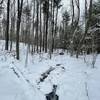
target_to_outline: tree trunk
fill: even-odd
[[[39,27],[38,29],[39,17],[38,19],[39,15],[39,2],[37,0],[37,9],[36,7],[37,11],[37,15],[36,28],[36,40],[37,50],[37,54],[38,52],[38,31]]]
[[[43,20],[43,39],[42,44],[43,42],[42,47],[43,45],[43,50],[44,52],[45,44],[45,27],[46,29],[45,20],[45,15],[44,13]]]
[[[33,24],[32,28],[33,32],[32,35],[33,33],[33,37],[32,50],[32,54],[33,52],[33,46],[34,48],[34,53],[35,51],[35,38],[34,29],[35,25],[34,27],[35,15],[35,0],[34,1],[34,3],[33,8],[34,6],[33,11]]]
[[[12,5],[11,9],[14,9],[14,12],[11,13],[14,13],[14,14],[11,14],[11,24],[10,37],[10,52],[12,50],[13,38],[14,40],[13,35],[16,35],[13,33],[15,33],[15,0],[14,0]]]
[[[54,44],[54,12],[55,14],[54,9],[54,0],[52,2],[52,52],[53,54]]]
[[[45,43],[45,53],[47,53],[48,41],[48,25],[49,13],[49,0],[47,2],[47,10],[46,14],[47,12],[46,17],[46,30]]]
[[[19,35],[20,29],[21,17],[23,4],[23,0],[21,0],[21,4],[20,5],[20,0],[18,0],[17,7],[18,7],[18,11],[17,20],[17,24],[16,37],[16,57],[19,61]]]
[[[86,23],[85,32],[82,38],[79,43],[77,49],[78,47],[77,52],[76,58],[77,56],[77,59],[80,51],[80,47],[81,47],[86,36],[88,32],[88,30],[90,26],[92,14],[92,4],[93,0],[90,0],[89,13],[89,17]]]
[[[8,0],[7,5],[7,28],[5,36],[5,41],[6,39],[5,44],[5,50],[8,50],[9,46],[9,18],[10,6],[10,0]]]
[[[55,48],[55,38],[57,34],[57,27],[58,15],[58,5],[57,7],[56,15],[55,24],[55,29],[54,40],[53,39],[54,43],[54,50]]]
[[[42,14],[41,9],[42,9],[41,6],[41,1],[40,3],[40,53],[42,49],[41,50],[42,44],[42,32],[41,28],[42,24],[41,23],[42,23],[41,16],[41,12]]]

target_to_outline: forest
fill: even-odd
[[[63,10],[62,9],[62,14],[59,10],[63,8],[62,0],[13,0],[4,1],[6,0],[1,0],[0,7],[0,14],[1,18],[0,32],[1,30],[0,38],[5,40],[5,50],[12,50],[12,47],[13,43],[16,43],[16,58],[19,59],[20,52],[19,51],[19,43],[21,42],[27,44],[29,50],[32,54],[36,52],[39,53],[43,52],[48,53],[51,55],[57,49],[61,49],[66,50],[72,55],[76,55],[77,59],[79,55],[84,53],[88,54],[93,53],[100,53],[100,37],[99,32],[100,22],[99,15],[100,1],[95,1],[91,0],[89,1],[85,0],[84,3],[84,9],[81,9],[80,0],[68,0],[70,1],[70,5]],[[68,11],[67,8],[71,10]],[[83,12],[83,14],[80,13]]]
[[[100,0],[0,0],[0,100],[59,100],[99,100],[100,96],[99,94],[100,90],[100,58]]]

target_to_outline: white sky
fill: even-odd
[[[68,8],[70,5],[70,1],[72,0],[62,0],[62,4],[64,5],[64,8]],[[80,4],[81,10],[84,8],[84,4],[85,0],[80,0]],[[88,0],[88,1],[89,1],[90,0]]]
[[[61,20],[61,16],[64,11],[64,10],[68,10],[70,13],[70,0],[62,0],[62,2],[63,6],[59,12],[61,12],[59,14],[59,18],[57,19]],[[81,17],[84,10],[84,4],[85,0],[80,0],[80,4],[81,12]],[[88,1],[89,1],[90,0],[88,0]]]

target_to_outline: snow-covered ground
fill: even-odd
[[[70,57],[70,55],[65,52],[64,55],[59,55],[58,51],[54,53],[51,60],[49,59],[49,55],[47,54],[42,53],[41,55],[37,54],[31,55],[30,53],[28,56],[28,62],[29,63],[25,64],[26,59],[25,61],[27,49],[27,47],[24,47],[22,43],[20,46],[20,60],[18,61],[14,58],[15,56],[15,50],[11,51],[13,52],[8,51],[4,51],[4,41],[0,41],[0,100],[45,100],[45,94],[47,94],[52,91],[52,85],[55,84],[58,86],[57,91],[58,97],[59,95],[59,100],[100,100],[100,55],[98,55],[94,70],[91,66],[91,62],[92,56],[86,56],[86,62],[84,62],[84,57],[82,56],[78,59],[77,59],[74,57]],[[42,74],[50,69],[54,68],[53,69],[46,78],[42,81],[40,81]]]

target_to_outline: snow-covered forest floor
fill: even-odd
[[[96,60],[95,67],[96,68],[92,68],[91,63],[92,63],[91,58],[92,60],[92,55],[90,55],[86,56],[86,62],[84,62],[84,56],[80,56],[79,59],[77,59],[73,56],[74,57],[70,57],[70,55],[65,52],[64,55],[59,55],[59,52],[57,51],[52,55],[52,59],[50,60],[48,54],[43,53],[39,55],[40,54],[35,54],[33,55],[29,54],[27,64],[25,63],[26,61],[26,57],[27,47],[24,47],[23,44],[20,44],[20,59],[18,62],[15,58],[15,50],[11,51],[13,52],[8,51],[4,51],[4,41],[0,41],[0,100],[45,100],[45,94],[48,94],[52,89],[52,85],[55,84],[58,86],[57,91],[58,97],[59,95],[59,100],[100,100],[100,55],[98,55]],[[51,71],[45,76],[47,77],[43,78],[44,74],[49,71]]]

